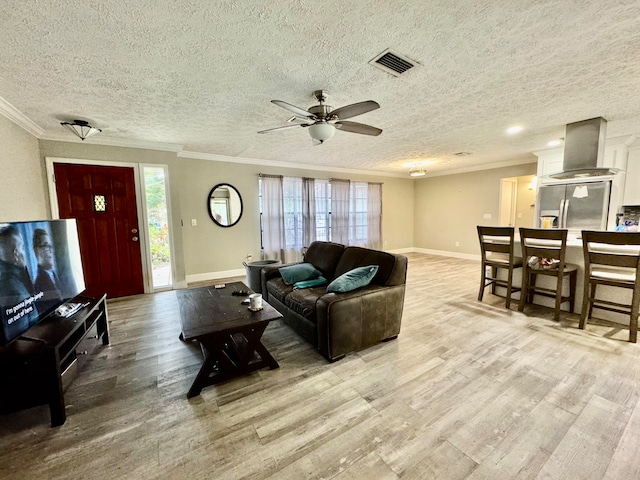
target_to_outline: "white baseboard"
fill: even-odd
[[[412,249],[413,252],[429,254],[457,258],[479,261],[481,260],[481,256],[476,254],[470,254],[448,251],[435,250],[431,249],[417,248],[417,247]]]
[[[411,253],[415,252],[415,249],[411,247],[407,248],[405,248],[390,250],[385,250],[389,253],[396,254],[400,254]]]
[[[198,274],[186,275],[186,283],[192,283],[201,281],[214,280],[224,278],[243,276],[246,276],[246,269],[235,269],[237,270],[232,270],[202,273]]]

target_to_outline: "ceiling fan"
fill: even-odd
[[[377,136],[383,133],[381,129],[369,125],[344,120],[360,115],[379,108],[381,106],[376,102],[370,100],[349,105],[334,109],[330,106],[325,104],[328,94],[326,90],[315,90],[313,95],[319,103],[306,110],[280,100],[271,100],[271,102],[295,114],[289,119],[289,123],[298,122],[290,125],[263,130],[258,132],[262,134],[274,131],[301,127],[308,128],[315,145],[321,144],[333,137],[336,129],[348,132],[366,135]]]

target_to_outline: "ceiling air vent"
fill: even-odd
[[[399,77],[403,75],[418,64],[405,57],[388,49],[387,50],[378,55],[368,63],[394,76]]]

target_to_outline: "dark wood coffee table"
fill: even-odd
[[[256,312],[249,310],[248,305],[240,304],[245,297],[233,296],[232,292],[239,290],[251,291],[242,282],[233,282],[220,289],[210,286],[176,291],[182,327],[181,340],[185,341],[196,340],[200,343],[204,357],[203,363],[186,397],[191,398],[200,394],[202,388],[266,367],[272,369],[279,368],[278,364],[262,343],[261,338],[269,322],[282,318],[281,314],[267,303],[263,301],[263,309]]]

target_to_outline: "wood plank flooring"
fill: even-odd
[[[403,327],[398,338],[330,364],[282,322],[271,323],[263,341],[280,365],[279,370],[265,370],[203,390],[202,395],[188,401],[185,395],[202,361],[198,346],[178,341],[180,329],[175,291],[109,301],[112,345],[97,352],[66,393],[67,423],[51,429],[46,405],[0,417],[0,479],[27,479],[368,479],[625,479],[640,479],[640,346],[627,343],[628,331],[618,324],[589,324],[584,332],[577,329],[578,316],[565,314],[555,323],[548,308],[531,306],[525,314],[503,308],[504,300],[487,292],[482,303],[476,301],[479,278],[478,262],[421,254],[410,254]]]

